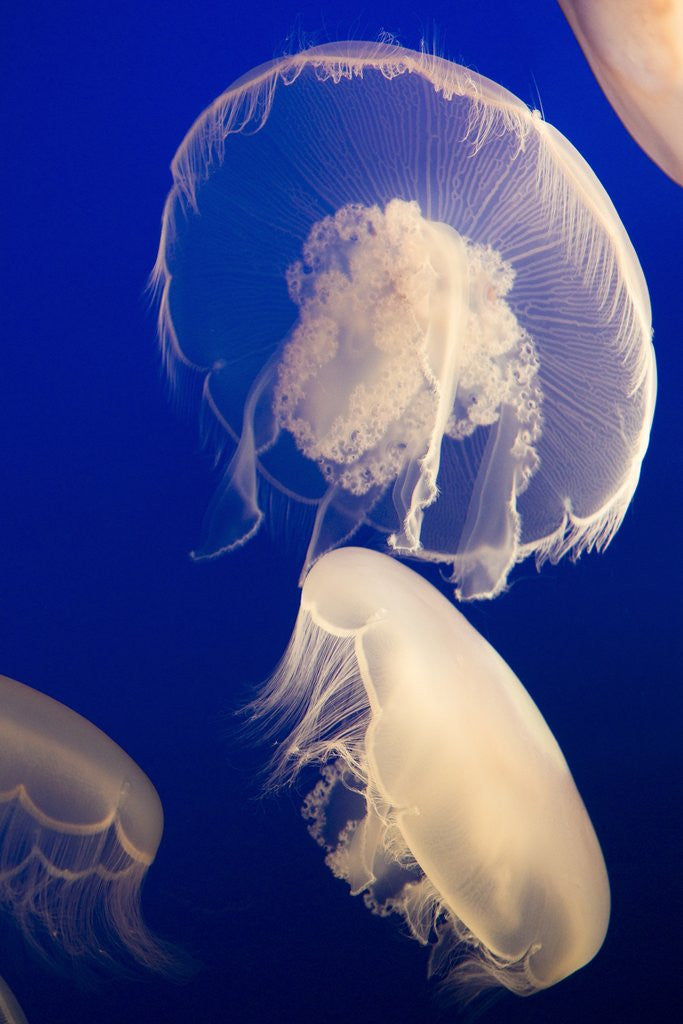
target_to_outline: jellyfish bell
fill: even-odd
[[[503,589],[513,564],[530,555],[541,561],[605,545],[619,526],[636,486],[652,418],[656,384],[648,294],[635,253],[611,203],[587,164],[560,134],[501,86],[445,60],[385,44],[355,42],[324,45],[265,64],[238,81],[200,116],[172,161],[174,184],[166,203],[154,279],[160,294],[159,327],[166,366],[179,388],[193,372],[203,379],[204,408],[225,458],[225,477],[209,509],[200,556],[208,557],[243,544],[258,531],[273,492],[315,511],[304,572],[321,554],[350,539],[361,524],[382,531],[397,554],[452,564],[459,598],[493,597]]]
[[[141,918],[139,902],[141,885],[158,849],[163,829],[163,813],[159,798],[150,780],[123,750],[86,719],[46,695],[0,675],[0,905],[12,915],[31,944],[46,956],[92,957],[106,962],[133,958],[151,969],[169,970],[174,962],[170,950],[152,936]]]
[[[610,904],[608,879],[598,841],[561,750],[532,700],[505,662],[442,595],[413,571],[385,555],[364,549],[343,548],[321,557],[304,581],[299,618],[283,662],[252,708],[256,719],[287,726],[288,737],[276,746],[273,784],[290,780],[308,763],[323,765],[323,778],[303,805],[313,833],[328,850],[327,862],[376,913],[400,913],[417,940],[434,943],[431,964],[452,983],[476,990],[498,984],[524,995],[552,985],[587,963],[600,948],[607,928]],[[340,812],[356,804],[347,821]],[[329,825],[332,811],[339,825]]]
[[[661,169],[679,185],[683,185],[683,135],[681,131],[683,120],[683,0],[660,2],[648,0],[559,0],[560,5],[605,95],[635,141]]]

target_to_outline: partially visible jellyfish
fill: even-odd
[[[95,726],[65,706],[29,687],[0,675],[0,906],[13,916],[28,942],[48,956],[60,950],[70,957],[88,956],[107,961],[131,957],[149,968],[163,970],[172,965],[171,953],[153,937],[142,920],[139,903],[141,885],[159,845],[163,828],[163,809],[153,784],[127,754]]]
[[[560,5],[605,95],[631,135],[652,160],[679,185],[683,185],[683,27],[683,0],[559,0]]]
[[[174,382],[200,374],[209,429],[228,468],[208,514],[199,557],[209,557],[243,544],[258,531],[272,495],[298,501],[315,512],[303,575],[321,554],[350,539],[363,523],[387,534],[389,546],[400,555],[450,563],[460,599],[496,596],[516,561],[535,554],[538,563],[607,544],[619,526],[636,486],[654,412],[655,372],[648,293],[636,255],[607,195],[585,162],[562,135],[499,85],[443,59],[382,43],[349,42],[324,45],[262,65],[238,81],[200,116],[176,154],[154,278],[160,293],[159,329],[168,372]]]
[[[308,763],[323,765],[322,779],[303,805],[314,836],[328,849],[327,864],[377,914],[398,913],[421,944],[432,943],[431,970],[446,975],[446,983],[476,991],[497,984],[524,996],[554,984],[587,963],[599,950],[607,929],[610,908],[609,885],[600,847],[563,755],[536,706],[505,662],[434,587],[403,565],[381,553],[347,547],[321,557],[304,582],[299,615],[287,653],[252,710],[257,719],[269,720],[271,733],[284,726],[289,736],[276,746],[273,784],[289,781]]]
[[[0,1024],[28,1024],[27,1020],[15,996],[4,979],[0,976]]]

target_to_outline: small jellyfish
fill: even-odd
[[[446,60],[386,44],[354,42],[324,45],[268,63],[243,77],[200,116],[176,154],[154,278],[160,296],[159,331],[171,381],[201,376],[208,427],[226,464],[224,479],[210,507],[199,556],[209,557],[245,543],[259,528],[274,493],[300,502],[315,512],[304,571],[322,554],[349,540],[362,524],[382,532],[399,555],[452,563],[458,598],[495,597],[515,563],[533,553],[538,563],[606,544],[616,532],[635,489],[649,434],[656,391],[648,293],[636,255],[611,202],[588,166],[563,136],[502,87]]]
[[[683,0],[559,0],[560,5],[606,97],[633,138],[656,164],[679,185],[683,185],[683,32]]]
[[[446,983],[476,991],[499,984],[523,996],[554,984],[587,963],[602,945],[609,918],[609,885],[599,843],[563,755],[535,704],[505,662],[436,589],[404,565],[380,553],[345,547],[320,558],[304,582],[300,611],[291,642],[277,671],[250,710],[274,731],[284,724],[289,736],[276,746],[272,783],[290,781],[307,763],[323,764],[322,780],[304,802],[313,835],[327,848],[327,863],[376,914],[401,914],[415,939],[432,944],[431,971],[446,975]]]
[[[65,706],[29,687],[0,675],[0,906],[12,914],[31,945],[49,957],[57,948],[71,958],[86,955],[102,960],[116,960],[118,951],[152,969],[164,970],[172,965],[171,953],[150,934],[142,919],[139,905],[140,887],[155,856],[163,831],[163,814],[159,797],[149,779],[125,752],[95,726]]]

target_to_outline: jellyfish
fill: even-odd
[[[152,936],[141,918],[139,902],[141,884],[157,852],[163,829],[163,809],[153,784],[127,754],[89,721],[46,695],[0,675],[0,905],[14,917],[29,944],[48,957],[57,949],[72,959],[85,956],[114,963],[119,958],[109,947],[151,969],[164,970],[172,966],[172,953]]]
[[[0,1024],[27,1024],[26,1018],[15,996],[4,979],[0,976]]]
[[[534,554],[538,562],[605,546],[615,533],[634,492],[649,435],[656,391],[648,293],[635,252],[606,193],[586,163],[561,134],[499,85],[449,61],[384,43],[350,42],[319,46],[263,65],[236,82],[200,116],[175,156],[154,277],[159,297],[159,330],[166,367],[178,391],[202,381],[205,436],[213,440],[225,474],[209,509],[198,557],[210,557],[250,540],[280,497],[301,504],[303,517],[289,517],[301,534],[309,510],[310,538],[302,577],[320,555],[350,540],[361,526],[380,532],[397,555],[449,563],[459,599],[493,597],[503,590],[514,563]]]
[[[609,885],[599,843],[561,750],[533,701],[506,663],[439,592],[411,569],[382,553],[349,546],[320,557],[303,585],[300,611],[289,647],[278,669],[252,707],[255,723],[270,721],[267,732],[286,727],[288,736],[275,746],[273,786],[291,780],[308,764],[322,765],[322,778],[303,804],[312,834],[327,848],[327,863],[376,914],[400,914],[414,938],[432,945],[431,970],[445,974],[445,984],[467,986],[473,993],[493,984],[527,995],[558,982],[591,960],[603,942],[609,918]]]
[[[605,95],[635,141],[661,169],[679,185],[683,185],[683,137],[681,127],[683,120],[683,0],[599,0],[559,0],[560,5]]]

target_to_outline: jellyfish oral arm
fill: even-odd
[[[422,372],[435,401],[435,413],[425,452],[418,458],[409,459],[402,475],[400,487],[394,493],[401,498],[397,503],[397,513],[403,517],[402,531],[389,537],[389,543],[398,553],[409,554],[419,549],[424,509],[433,503],[438,496],[437,479],[439,470],[441,445],[448,421],[452,413],[457,381],[458,361],[462,332],[465,328],[465,309],[468,279],[466,246],[458,233],[448,224],[424,221],[422,227],[425,251],[435,278],[431,294],[427,297],[428,307],[424,329],[424,345],[421,355]]]
[[[226,471],[223,483],[217,492],[207,512],[201,548],[192,552],[193,559],[213,558],[242,546],[257,534],[263,521],[263,516],[258,497],[258,455],[276,442],[278,430],[271,413],[269,398],[272,392],[275,364],[272,358],[266,364],[251,388],[245,404],[242,429],[236,449]]]
[[[484,456],[485,469],[477,478],[471,499],[461,540],[453,579],[459,581],[456,591],[457,598],[464,600],[484,594],[494,598],[504,587],[508,572],[514,563],[519,537],[519,516],[516,510],[516,495],[521,489],[524,467],[524,452],[518,443],[519,424],[516,412],[510,405],[504,405],[501,411],[498,422],[491,431]]]
[[[359,497],[349,493],[339,486],[331,486],[319,504],[306,557],[299,582],[302,586],[309,570],[321,556],[351,539],[366,519],[374,504],[382,496],[382,488],[377,486]]]

